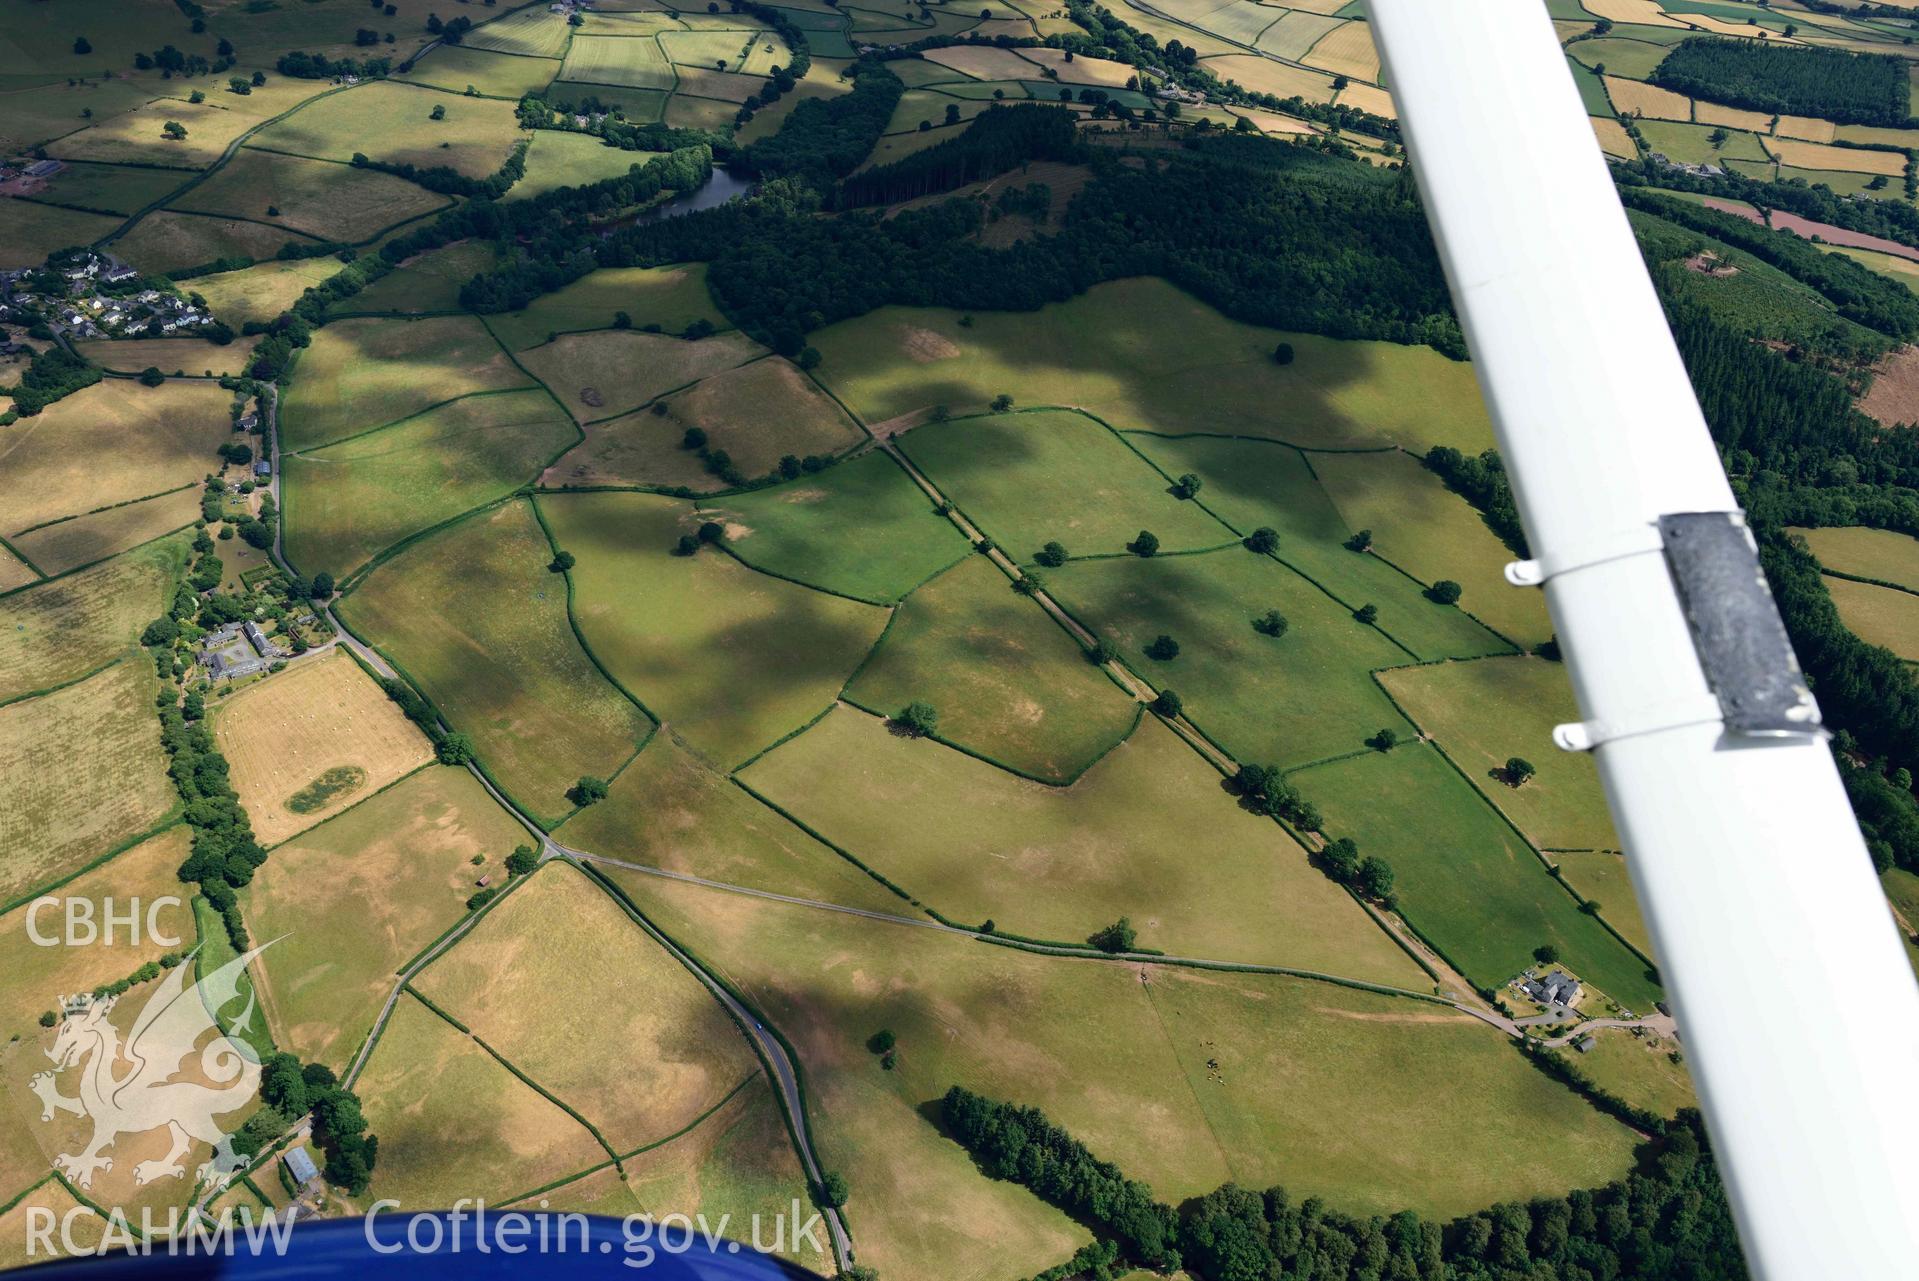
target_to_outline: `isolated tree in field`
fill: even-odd
[[[1348,77],[1344,75],[1336,75],[1333,79],[1331,87],[1335,93],[1350,86],[1350,81]]]
[[[83,56],[92,53],[92,47],[89,40],[84,36],[79,36],[74,40],[72,48],[74,54]]]
[[[703,429],[695,426],[687,428],[682,437],[682,448],[695,451],[702,449],[707,445],[708,435]],[[662,401],[654,407],[657,414],[666,412],[666,407]]]
[[[1559,949],[1554,944],[1544,944],[1534,949],[1533,956],[1537,962],[1548,965],[1557,963],[1560,958]]]
[[[1260,527],[1244,540],[1244,545],[1247,549],[1260,554],[1270,554],[1276,551],[1279,545],[1279,535],[1272,527]]]
[[[148,366],[139,377],[139,381],[144,385],[150,387],[157,387],[165,382],[165,376],[156,366]]]
[[[945,109],[945,124],[950,126],[960,123],[961,113],[958,104],[948,104]]]
[[[846,1204],[849,1194],[849,1188],[845,1177],[837,1171],[828,1171],[823,1175],[818,1188],[816,1199],[820,1205],[829,1208],[839,1208]]]
[[[1398,744],[1398,736],[1396,731],[1389,727],[1383,727],[1365,740],[1367,746],[1382,753],[1391,751]]]
[[[823,356],[815,347],[807,346],[802,349],[794,361],[801,370],[808,371],[818,367],[822,362]]]
[[[1178,642],[1169,635],[1161,634],[1145,646],[1145,652],[1148,657],[1160,662],[1170,661],[1178,656],[1180,649]]]
[[[1277,638],[1285,634],[1289,626],[1288,620],[1275,609],[1267,611],[1253,620],[1252,625],[1255,630],[1270,637]]]
[[[897,1039],[894,1033],[889,1029],[881,1029],[868,1038],[867,1045],[868,1050],[875,1054],[885,1054],[891,1051],[896,1047]]]
[[[1160,548],[1160,542],[1156,535],[1149,530],[1141,529],[1135,540],[1126,545],[1128,550],[1141,557],[1150,557],[1156,554]]]
[[[1462,596],[1462,588],[1458,582],[1451,580],[1439,580],[1426,590],[1425,594],[1429,600],[1442,605],[1455,605]]]
[[[1369,856],[1361,862],[1358,873],[1358,884],[1363,894],[1376,899],[1387,899],[1392,895],[1394,884],[1394,874],[1387,861],[1376,856]]]
[[[1170,689],[1163,689],[1151,703],[1151,710],[1163,718],[1172,719],[1181,715],[1183,711],[1183,701],[1178,693]]]
[[[1285,342],[1279,342],[1273,352],[1273,358],[1276,364],[1283,366],[1293,363],[1295,356],[1295,350],[1292,344]]]
[[[42,1012],[39,1018],[39,1025],[43,1028],[53,1028],[59,1021],[59,1016],[56,1011],[50,1009]]]
[[[575,566],[576,560],[573,554],[565,550],[560,550],[556,554],[548,567],[550,571],[560,573],[568,571]]]
[[[1202,478],[1194,473],[1186,473],[1179,477],[1172,488],[1175,496],[1180,499],[1187,500],[1195,498],[1203,486]]]
[[[464,765],[474,759],[474,749],[470,736],[457,732],[451,732],[443,736],[436,744],[436,757],[444,765]]]
[[[916,700],[906,705],[893,719],[894,726],[915,737],[926,737],[932,735],[937,729],[938,715],[936,710],[931,704],[921,700]]]
[[[1730,132],[1723,126],[1712,130],[1708,137],[1709,144],[1716,149],[1722,148],[1725,143],[1730,139]]]
[[[1503,772],[1505,780],[1510,787],[1519,788],[1535,776],[1536,770],[1533,764],[1526,759],[1515,756],[1506,761]]]
[[[1003,413],[1009,411],[1014,406],[1014,398],[1009,394],[1002,393],[994,398],[990,403],[991,410],[996,413]]]
[[[163,136],[172,140],[184,140],[188,135],[187,129],[177,121],[168,120],[163,126]]]
[[[1340,838],[1329,843],[1319,856],[1330,876],[1342,883],[1352,883],[1358,875],[1361,864],[1357,844],[1350,838]]]
[[[693,556],[698,552],[700,544],[697,538],[689,534],[680,537],[675,547],[675,554],[685,557]]]
[[[1372,625],[1377,621],[1378,611],[1376,605],[1369,603],[1364,605],[1354,612],[1353,616],[1355,620],[1365,625]]]
[[[605,780],[594,776],[581,776],[571,791],[570,797],[576,805],[585,806],[604,800],[608,793],[608,785]]]
[[[1133,952],[1136,942],[1136,933],[1128,918],[1122,916],[1118,921],[1098,931],[1089,937],[1088,942],[1098,949],[1112,953]]]
[[[717,522],[709,521],[702,523],[698,530],[698,537],[701,542],[711,544],[717,544],[723,541],[725,536],[724,526]]]
[[[1067,549],[1057,541],[1048,541],[1034,557],[1036,562],[1047,567],[1057,567],[1064,564],[1068,556]]]
[[[520,876],[529,874],[537,868],[539,861],[539,854],[530,846],[521,844],[506,858],[505,865],[510,876]]]
[[[1344,542],[1344,546],[1349,550],[1356,552],[1366,552],[1371,549],[1373,540],[1371,529],[1363,529],[1358,531]]]
[[[446,110],[444,104],[435,104],[432,108],[429,114],[429,119],[435,121],[445,120],[446,116]]]

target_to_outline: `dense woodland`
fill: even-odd
[[[1330,1209],[1315,1197],[1295,1202],[1282,1187],[1258,1192],[1229,1184],[1176,1210],[1154,1199],[1150,1188],[1103,1161],[1037,1109],[989,1099],[954,1086],[941,1101],[941,1124],[989,1176],[1019,1183],[1089,1227],[1120,1260],[1159,1270],[1182,1269],[1203,1281],[1607,1281],[1614,1278],[1670,1281],[1744,1278],[1747,1271],[1698,1113],[1684,1110],[1663,1135],[1640,1146],[1637,1170],[1601,1188],[1501,1205],[1439,1225],[1410,1211],[1362,1220]],[[1110,1250],[1083,1252],[1089,1275],[1123,1275]]]
[[[1680,41],[1654,71],[1651,82],[1681,94],[1759,111],[1819,117],[1839,122],[1904,127],[1910,115],[1910,87],[1905,60],[1890,55],[1856,54],[1834,49],[1779,45],[1744,39],[1701,37]]]

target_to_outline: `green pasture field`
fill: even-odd
[[[527,381],[475,316],[416,319],[348,319],[328,324],[313,335],[312,344],[297,357],[281,418],[283,449],[308,449],[395,422],[440,403],[475,392],[527,386]]]
[[[742,476],[755,481],[773,475],[784,455],[836,457],[869,439],[834,400],[784,358],[769,357],[709,376],[659,402],[653,412],[637,412],[588,428],[586,441],[549,474],[548,484],[573,485],[603,484],[681,486],[696,491],[714,492],[729,485],[711,471],[696,450],[685,448],[686,433],[694,427],[706,433],[708,450],[724,451]],[[773,405],[780,406],[777,414],[766,412]]]
[[[98,211],[130,215],[160,200],[191,177],[180,170],[73,162],[64,166],[33,199],[37,201]]]
[[[1870,644],[1882,646],[1907,662],[1919,662],[1919,596],[1904,591],[1829,577],[1823,582],[1843,623],[1860,639]]]
[[[916,131],[922,122],[937,127],[946,124],[946,108],[950,105],[959,108],[961,120],[970,120],[993,105],[992,100],[952,95],[933,89],[910,89],[902,96],[884,132],[895,134]]]
[[[439,44],[398,79],[463,93],[469,86],[482,95],[516,100],[541,91],[557,76],[560,66],[558,58],[516,57],[479,48]],[[552,17],[540,6],[543,16]]]
[[[356,243],[371,239],[386,229],[446,207],[451,200],[379,171],[244,148],[211,176],[175,201],[174,209],[263,221],[320,238]]]
[[[1126,439],[1168,475],[1196,474],[1204,481],[1198,500],[1243,535],[1265,526],[1280,533],[1279,558],[1306,575],[1351,610],[1371,602],[1381,610],[1381,630],[1420,658],[1471,657],[1507,651],[1509,647],[1464,612],[1426,600],[1421,585],[1378,557],[1351,552],[1343,544],[1354,533],[1314,476],[1311,462],[1296,449],[1276,443],[1204,436],[1170,438],[1134,432]]]
[[[235,959],[239,954],[221,916],[204,896],[195,895],[190,903],[199,940],[193,977],[198,981]],[[225,1031],[250,1045],[262,1058],[276,1051],[275,1043],[264,1013],[253,1000],[253,976],[250,968],[241,972],[236,987],[243,1004],[231,1011],[222,1011],[221,1023]]]
[[[457,1198],[480,1196],[495,1204],[606,1159],[606,1152],[581,1123],[517,1077],[477,1043],[411,995],[404,995],[394,1008],[375,1051],[354,1087],[371,1130],[381,1138],[381,1152],[368,1196],[397,1199],[403,1204],[451,1205]]]
[[[1679,1045],[1667,1038],[1637,1037],[1622,1029],[1602,1029],[1593,1035],[1593,1048],[1583,1053],[1567,1047],[1558,1051],[1599,1086],[1616,1097],[1668,1118],[1682,1108],[1697,1108],[1699,1104],[1682,1054],[1680,1063],[1675,1064],[1669,1056]]]
[[[263,1004],[283,1046],[302,1057],[343,1070],[369,1033],[400,969],[461,918],[474,881],[483,875],[504,879],[504,858],[518,844],[531,842],[529,834],[490,798],[477,780],[464,769],[429,767],[276,847],[241,896],[245,918],[257,936],[281,940],[261,956]]]
[[[228,413],[232,394],[212,383],[173,380],[152,389],[132,380],[108,379],[76,392],[6,429],[0,456],[0,491],[7,493],[6,514],[0,521],[0,532],[12,535],[62,517],[76,515],[196,483],[220,465],[215,449],[233,436]],[[112,449],[99,448],[102,440],[113,441]]]
[[[1552,630],[1541,593],[1514,588],[1504,580],[1503,565],[1517,558],[1487,527],[1479,513],[1411,455],[1396,452],[1357,454],[1312,453],[1307,460],[1349,527],[1372,529],[1376,553],[1423,581],[1453,580],[1464,589],[1459,606],[1523,647],[1547,639]]]
[[[1842,573],[1888,582],[1919,591],[1919,539],[1895,531],[1860,526],[1789,530],[1803,539],[1823,567]]]
[[[26,200],[0,200],[0,269],[37,267],[55,250],[71,245],[89,243],[113,231],[123,219],[107,215],[83,213]]]
[[[748,564],[834,592],[877,602],[895,602],[939,571],[969,553],[969,544],[950,522],[936,513],[929,498],[889,456],[875,450],[809,477],[701,505],[701,511],[729,526],[729,546]]]
[[[1728,130],[1730,137],[1722,146],[1714,147],[1709,140],[1715,126],[1656,120],[1641,120],[1639,127],[1651,149],[1681,163],[1724,165],[1727,160],[1764,161],[1770,159],[1754,134],[1738,130]]]
[[[478,26],[464,37],[464,45],[473,49],[498,51],[504,53],[553,58],[562,56],[571,37],[566,17],[550,12],[546,5],[531,5]]]
[[[588,185],[627,174],[632,167],[646,163],[651,157],[649,153],[611,147],[591,135],[542,130],[533,135],[527,158],[527,173],[506,195],[507,202],[526,199],[565,187]]]
[[[558,838],[572,848],[730,884],[879,912],[911,914],[912,906],[846,859],[758,801],[680,743],[669,729],[654,736],[636,759],[611,783],[608,799],[577,812],[559,829]]]
[[[260,261],[272,259],[285,244],[314,244],[312,237],[252,221],[158,210],[141,219],[127,235],[113,243],[113,252],[143,272],[162,273],[202,266],[225,258],[242,257]],[[67,243],[77,238],[69,234]]]
[[[1599,916],[1647,956],[1653,954],[1653,943],[1640,911],[1624,855],[1610,850],[1554,851],[1548,857],[1558,866],[1562,880],[1584,899],[1600,904]]]
[[[898,736],[880,718],[843,707],[744,771],[744,782],[948,918],[970,926],[990,920],[1003,933],[1076,944],[1122,915],[1134,922],[1142,948],[1237,962],[1294,966],[1420,991],[1430,990],[1430,980],[1348,895],[1310,865],[1305,852],[1269,820],[1241,810],[1220,787],[1216,772],[1166,727],[1150,719],[1068,789],[1037,785],[933,741]],[[1166,857],[1199,829],[1206,832],[1203,863]]]
[[[1326,816],[1329,835],[1353,837],[1363,854],[1384,857],[1396,873],[1396,891],[1408,920],[1475,983],[1494,990],[1532,963],[1531,952],[1540,945],[1556,945],[1567,968],[1629,1009],[1649,1011],[1662,992],[1645,974],[1646,967],[1560,888],[1530,849],[1436,751],[1423,744],[1407,743],[1384,755],[1373,753],[1321,766],[1290,779]]]
[[[1380,673],[1379,680],[1411,718],[1538,847],[1556,849],[1610,849],[1618,847],[1596,768],[1588,755],[1560,752],[1550,740],[1554,725],[1581,719],[1563,666],[1538,657],[1512,656],[1398,669]],[[1517,789],[1503,781],[1505,761],[1516,756],[1528,760],[1540,772]]]
[[[632,888],[644,908],[699,955],[732,955],[732,978],[794,1039],[818,1114],[815,1134],[827,1165],[846,1171],[855,1197],[863,1197],[861,1259],[890,1275],[973,1276],[982,1259],[960,1236],[977,1233],[986,1253],[1008,1248],[1001,1218],[990,1232],[955,1205],[991,1212],[1017,1186],[983,1179],[961,1150],[954,1162],[935,1150],[942,1136],[919,1107],[952,1085],[1034,1106],[1171,1204],[1232,1181],[1324,1198],[1349,1213],[1384,1213],[1410,1207],[1435,1217],[1620,1177],[1630,1165],[1634,1136],[1522,1061],[1496,1032],[1452,1009],[1304,980],[1048,958],[903,927],[880,925],[676,884]],[[876,1071],[863,1042],[879,1026],[896,1032],[900,1058],[895,1072]],[[964,1269],[934,1251],[960,1251]],[[1066,1249],[1025,1256],[1065,1258]]]
[[[762,29],[756,32],[750,44],[748,54],[735,69],[743,74],[758,76],[770,76],[775,68],[789,65],[793,54],[784,41],[774,31]]]
[[[2,90],[7,111],[0,114],[0,146],[10,153],[23,152],[85,128],[91,124],[133,110],[155,96],[159,90],[146,79],[94,79],[70,84],[62,81]],[[23,81],[13,73],[0,72],[1,83],[18,87]],[[38,10],[37,0],[26,0]],[[81,113],[91,111],[91,118]]]
[[[193,279],[189,287],[207,299],[214,315],[237,330],[250,322],[268,322],[289,309],[308,288],[322,283],[342,268],[337,258],[325,257],[312,259],[264,262],[247,268]]]
[[[724,133],[731,130],[739,106],[734,102],[693,96],[685,92],[677,92],[665,101],[662,114],[663,121],[672,127],[698,129]]]
[[[1494,442],[1470,367],[1424,348],[1296,335],[1233,322],[1160,278],[1137,278],[1095,286],[1080,297],[1031,312],[980,313],[965,327],[958,311],[887,307],[814,333],[810,341],[825,357],[816,374],[871,424],[944,403],[957,412],[984,407],[996,394],[1011,394],[1018,403],[1079,405],[1119,428],[1250,435],[1321,447],[1401,445],[1421,452],[1439,442],[1476,454]],[[1295,363],[1278,367],[1270,356],[1281,339],[1295,346]]]
[[[578,430],[542,389],[468,396],[377,431],[303,454],[283,456],[282,473],[287,556],[309,574],[325,568],[341,581],[383,549],[416,532],[509,493],[535,478],[543,466],[577,439]]]
[[[155,542],[79,572],[0,595],[0,702],[73,680],[103,666],[134,645],[143,626],[167,608],[175,578],[184,571],[188,558],[187,539],[175,538]]]
[[[84,69],[95,74],[103,66],[131,65],[135,52],[159,47],[159,42],[171,40],[184,46],[191,39],[188,22],[178,9],[158,0],[75,0],[61,8],[58,19],[49,19],[46,6],[27,0],[6,0],[0,7],[0,19],[8,36],[0,51],[0,74],[10,82],[31,83],[71,76]],[[76,36],[88,32],[95,52],[77,56],[71,49]]]
[[[1919,928],[1919,875],[1899,868],[1893,868],[1881,874],[1881,883],[1891,904],[1911,922],[1915,928]]]
[[[1874,191],[1868,185],[1875,175],[1866,173],[1808,169],[1779,164],[1775,175],[1778,180],[1800,179],[1810,184],[1823,184],[1831,188],[1836,195],[1881,198],[1889,194],[1886,190]],[[1892,191],[1897,192],[1900,179],[1892,178]]]
[[[1172,688],[1183,697],[1187,717],[1242,762],[1295,766],[1362,749],[1365,739],[1384,726],[1407,736],[1413,731],[1367,675],[1372,669],[1406,662],[1404,653],[1283,564],[1235,547],[1206,555],[1083,561],[1045,572],[1050,593],[1094,634],[1117,644],[1127,664],[1159,688]],[[1276,608],[1291,625],[1277,640],[1253,630],[1251,621]],[[1147,658],[1142,649],[1160,635],[1172,636],[1181,650],[1170,662]]]
[[[409,313],[459,310],[459,289],[474,276],[497,266],[497,251],[491,242],[470,240],[456,242],[414,257],[335,308],[339,314],[370,313]]]
[[[247,145],[323,159],[347,161],[358,151],[377,161],[412,164],[423,168],[446,165],[469,177],[484,178],[500,168],[519,136],[515,103],[500,99],[469,97],[391,81],[371,81],[317,100],[254,135]],[[434,106],[444,106],[445,118],[436,121],[429,118]]]
[[[1827,251],[1849,257],[1881,275],[1896,280],[1919,292],[1919,263],[1911,259],[1880,252],[1843,246],[1825,246]]]
[[[700,319],[721,330],[732,327],[715,306],[706,285],[706,264],[696,263],[650,268],[601,268],[554,292],[543,295],[522,311],[495,314],[487,319],[493,331],[508,349],[517,353],[546,343],[550,334],[612,327],[619,312],[626,311],[637,330],[656,323],[667,333],[679,333]],[[615,153],[644,159],[645,153]],[[571,136],[541,134],[541,138]]]
[[[829,705],[885,627],[885,611],[756,573],[714,548],[679,557],[674,544],[699,524],[689,504],[644,493],[545,495],[538,502],[558,544],[578,560],[571,573],[574,617],[591,648],[610,673],[696,750],[719,766],[736,765],[803,725]]]
[[[580,647],[567,618],[567,586],[547,568],[553,553],[527,502],[512,502],[427,538],[385,564],[344,600],[339,610],[351,627],[401,665],[456,729],[469,734],[486,769],[519,804],[543,822],[556,821],[571,809],[563,794],[584,774],[607,778],[631,757],[651,729],[647,717],[605,680]]]
[[[710,69],[718,62],[725,61],[729,71],[737,71],[743,59],[743,51],[753,45],[757,27],[752,18],[746,18],[735,30],[715,29],[688,31],[664,31],[658,34],[659,44],[671,62]]]
[[[413,980],[417,990],[593,1124],[617,1152],[664,1140],[708,1112],[760,1067],[754,1053],[725,1010],[692,973],[648,936],[600,886],[564,863],[544,868]],[[621,999],[608,1002],[605,984],[615,975]]]
[[[1073,778],[1131,731],[1138,715],[1137,705],[1088,659],[1079,645],[1034,603],[1014,594],[1006,577],[983,557],[968,556],[907,598],[870,659],[850,683],[844,697],[875,712],[890,716],[914,700],[925,700],[940,711],[939,736],[972,751],[1055,783]]]
[[[566,81],[672,91],[676,87],[677,77],[657,38],[652,36],[576,36],[569,46],[561,74]]]
[[[64,521],[13,538],[14,546],[45,574],[54,575],[104,560],[116,554],[195,523],[200,517],[200,488],[193,486],[170,493]]]
[[[0,707],[0,904],[79,870],[89,862],[154,826],[178,802],[160,743],[153,700],[159,686],[150,660],[136,653],[76,685]]]
[[[1028,560],[1048,541],[1060,541],[1072,556],[1123,554],[1142,528],[1157,534],[1163,552],[1196,550],[1235,541],[1231,531],[1195,504],[1173,497],[1169,482],[1101,423],[1083,414],[1057,411],[1031,411],[924,424],[899,439],[899,446],[966,515],[1017,559]]]
[[[555,394],[577,421],[584,423],[615,417],[632,410],[661,395],[760,356],[765,350],[739,333],[717,334],[695,341],[635,331],[605,330],[564,335],[551,342],[518,353],[519,362]]]
[[[1580,41],[1567,47],[1567,54],[1590,69],[1603,65],[1607,74],[1645,81],[1672,50],[1667,46],[1633,38],[1604,37]]]

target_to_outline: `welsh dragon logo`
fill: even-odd
[[[134,1167],[135,1185],[186,1175],[183,1159],[195,1141],[214,1145],[214,1155],[196,1171],[196,1181],[219,1187],[246,1164],[217,1119],[246,1107],[256,1097],[262,1069],[255,1049],[222,1030],[217,1014],[240,998],[239,981],[245,968],[267,945],[234,958],[195,983],[186,982],[197,952],[164,974],[134,1018],[124,1040],[110,1017],[122,998],[111,997],[84,1004],[62,1002],[68,1011],[47,1054],[56,1067],[34,1075],[29,1085],[43,1105],[42,1122],[52,1121],[57,1113],[69,1113],[92,1121],[92,1136],[80,1152],[57,1155],[54,1165],[80,1188],[90,1188],[96,1171],[113,1169],[113,1157],[104,1154],[119,1139],[167,1129],[170,1150],[160,1159],[143,1161]],[[241,1029],[254,1015],[254,998],[249,990],[244,1010],[227,1025]],[[59,1077],[77,1071],[77,1095],[60,1094]]]

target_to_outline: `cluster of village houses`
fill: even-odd
[[[77,339],[189,334],[214,322],[214,317],[179,294],[149,288],[125,295],[111,289],[139,277],[136,269],[89,249],[57,270],[63,282],[58,292],[47,292],[44,273],[28,269],[0,270],[0,322],[25,323],[37,314]]]

